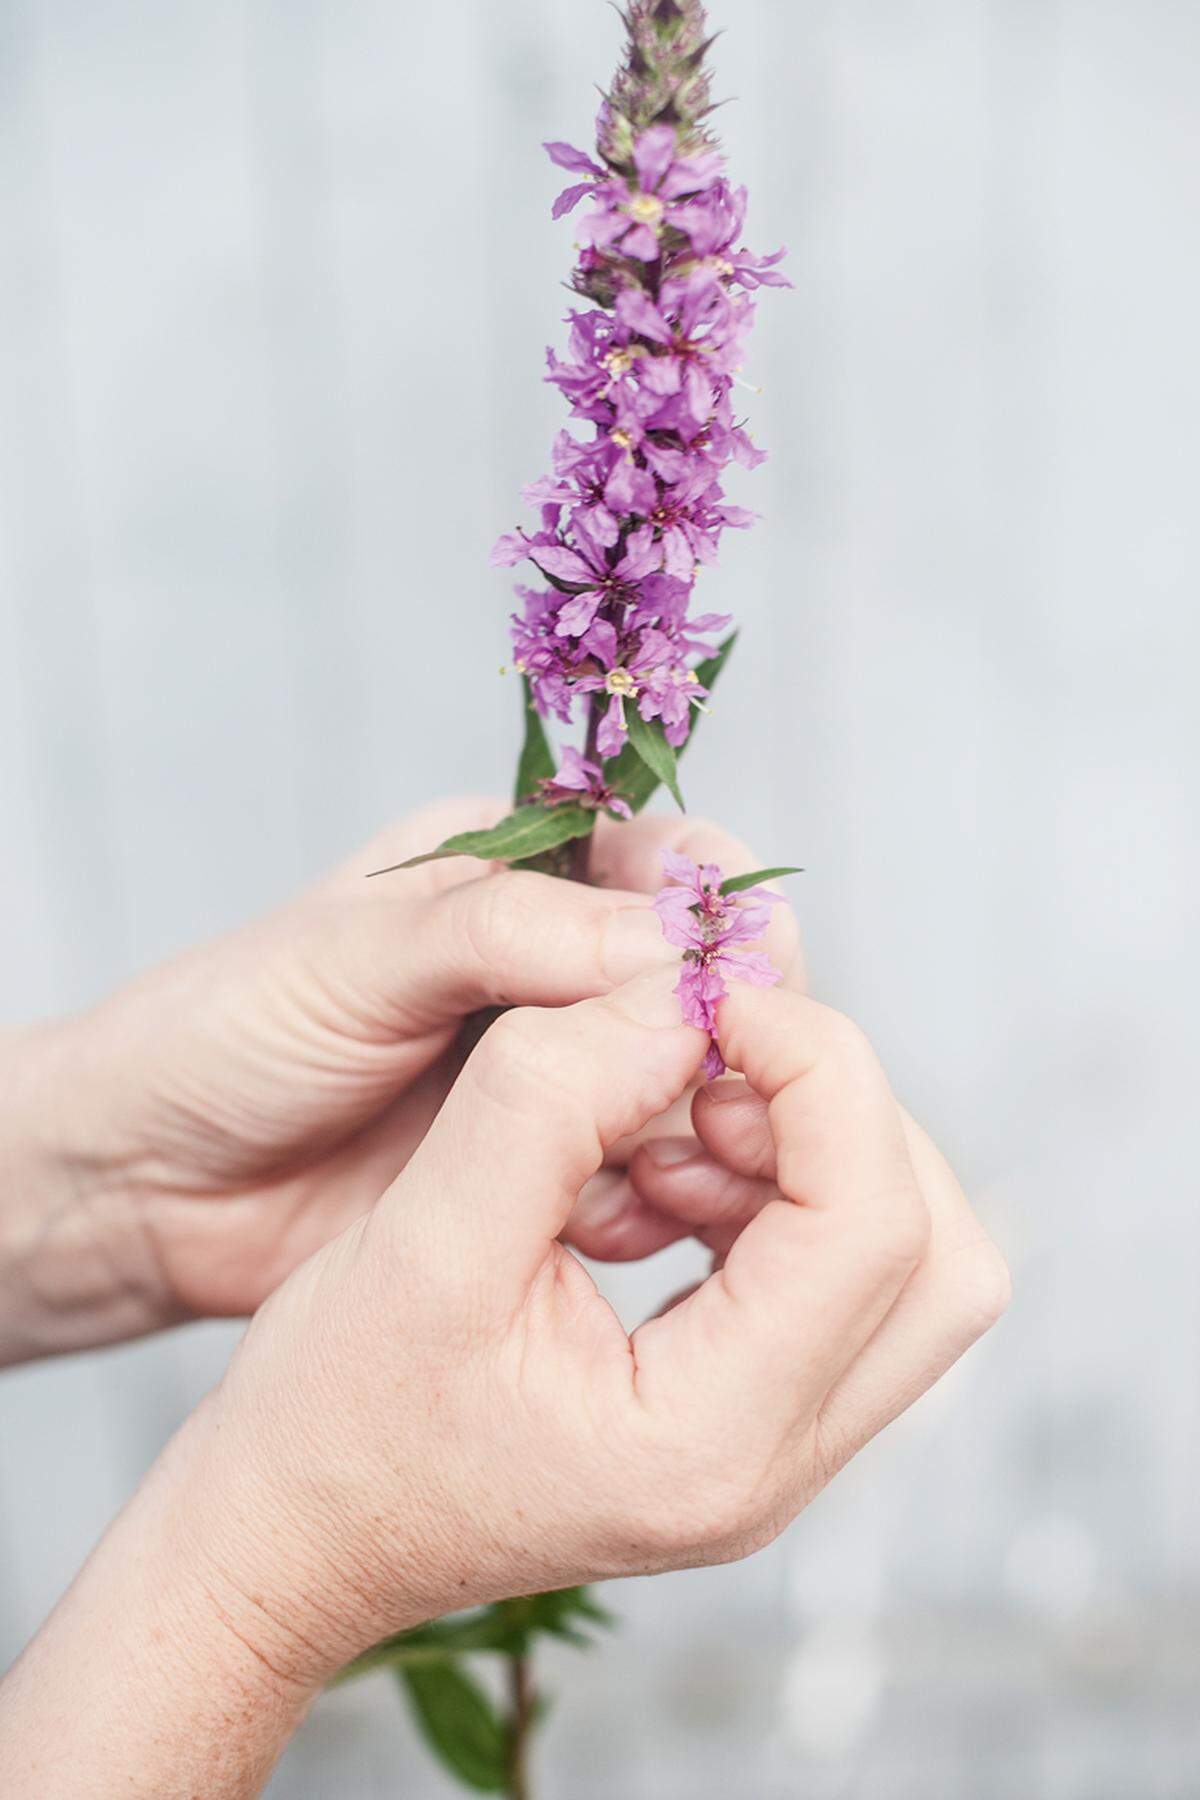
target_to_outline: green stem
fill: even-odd
[[[569,864],[569,879],[585,885],[589,883],[592,833],[573,841]],[[588,761],[598,761],[597,741],[604,710],[604,695],[594,693],[590,699],[584,755]]]
[[[509,1658],[511,1709],[510,1721],[511,1735],[511,1756],[508,1792],[509,1800],[530,1800],[529,1751],[535,1716],[535,1699],[530,1660],[527,1654],[517,1654]]]

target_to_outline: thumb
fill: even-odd
[[[510,1010],[490,1028],[471,1055],[422,1145],[382,1206],[406,1233],[416,1229],[438,1258],[437,1266],[470,1270],[510,1294],[531,1279],[566,1223],[583,1184],[600,1168],[608,1146],[645,1126],[684,1091],[697,1072],[707,1048],[705,1034],[681,1023],[673,971],[654,971],[599,997],[562,1008]]]
[[[528,871],[497,872],[430,889],[419,870],[394,877],[390,886],[360,882],[349,908],[340,891],[326,915],[329,927],[319,947],[326,963],[334,965],[339,988],[359,998],[360,1008],[386,1028],[407,1037],[444,1029],[476,1009],[515,1005],[560,1006],[606,992],[644,970],[678,965],[678,954],[666,942],[646,896],[627,891],[606,891]]]

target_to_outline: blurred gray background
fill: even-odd
[[[795,295],[765,295],[752,360],[754,429],[774,460],[737,492],[767,516],[706,585],[746,623],[743,651],[688,770],[692,805],[737,826],[770,861],[798,859],[815,988],[872,1032],[905,1099],[943,1141],[1014,1265],[1018,1299],[1002,1328],[753,1564],[609,1590],[626,1627],[612,1649],[552,1667],[560,1696],[541,1758],[545,1800],[1180,1800],[1200,1794],[1200,1220],[1197,1204],[1196,755],[1200,8],[1162,0],[716,0],[721,130],[753,197],[749,241],[791,245]],[[515,697],[499,680],[509,582],[485,565],[561,418],[541,357],[559,331],[571,228],[550,224],[545,136],[583,141],[619,32],[602,0],[0,0],[0,993],[11,1022],[79,1005],[139,967],[278,899],[431,789],[505,787],[515,747]],[[220,1370],[235,1332],[203,1326],[125,1350],[7,1374],[0,1382],[0,1658],[16,1653],[175,1423]],[[274,1779],[275,1800],[448,1796],[383,1676],[320,1705]],[[608,1284],[631,1314],[678,1285],[684,1250]]]

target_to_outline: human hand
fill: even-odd
[[[706,1049],[702,1037],[680,1023],[668,980],[650,975],[609,996],[556,1012],[510,1012],[480,1043],[410,1166],[375,1211],[295,1274],[257,1316],[205,1422],[193,1508],[204,1518],[208,1584],[271,1669],[304,1690],[378,1638],[445,1610],[524,1592],[743,1556],[771,1539],[869,1438],[928,1387],[1004,1310],[1008,1274],[936,1151],[905,1119],[865,1038],[841,1016],[787,991],[734,990],[722,1007],[721,1050],[750,1083],[694,1102],[703,1153],[689,1180],[691,1217],[704,1218],[703,1185],[738,1186],[736,1208],[726,1205],[720,1269],[693,1294],[628,1336],[559,1236],[579,1192],[611,1144],[635,1131],[687,1088]],[[655,1204],[683,1213],[682,1185],[663,1173]]]
[[[732,1082],[694,1100],[700,1148],[681,1177],[640,1148],[631,1172],[660,1208],[708,1231],[723,1265],[696,1292],[628,1336],[558,1234],[606,1151],[686,1091],[707,1049],[702,1035],[681,1024],[668,977],[658,973],[572,1008],[509,1012],[479,1044],[416,1155],[377,1207],[297,1270],[259,1312],[220,1387],[190,1420],[6,1683],[0,1701],[0,1754],[17,1800],[102,1800],[119,1783],[130,1796],[255,1795],[314,1692],[339,1666],[378,1639],[446,1610],[525,1592],[742,1556],[770,1540],[865,1441],[928,1387],[1004,1309],[1008,1274],[931,1144],[906,1121],[866,1040],[847,1020],[789,991],[736,988],[722,1005],[721,1048],[753,1092]]]
[[[156,968],[77,1020],[20,1038],[8,1053],[22,1080],[0,1081],[18,1117],[16,1131],[0,1130],[1,1181],[14,1197],[0,1205],[0,1262],[8,1271],[0,1361],[128,1337],[189,1316],[250,1313],[295,1266],[367,1209],[405,1164],[459,1070],[463,1021],[482,1008],[512,1004],[563,1005],[607,990],[640,969],[675,960],[644,900],[659,884],[663,848],[684,848],[736,871],[755,866],[746,848],[703,821],[600,822],[592,851],[597,889],[455,859],[369,883],[366,873],[504,812],[501,801],[449,801],[383,834],[331,878],[264,920]],[[680,1232],[637,1199],[617,1168],[588,1198],[579,1230],[593,1256],[640,1256]],[[785,965],[796,957],[795,921],[781,915],[773,927],[772,953]],[[13,1149],[17,1136],[33,1143],[32,1155]]]

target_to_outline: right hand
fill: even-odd
[[[871,1048],[850,1021],[790,991],[735,989],[721,1007],[721,1049],[758,1097],[743,1177],[760,1183],[716,1274],[674,1308],[628,1335],[560,1237],[578,1193],[614,1142],[641,1128],[689,1087],[706,1049],[702,1035],[680,1023],[671,974],[648,974],[606,996],[561,1009],[510,1011],[477,1046],[420,1149],[377,1207],[294,1273],[257,1315],[222,1385],[188,1427],[174,1514],[189,1517],[202,1586],[240,1641],[297,1693],[311,1690],[381,1637],[446,1611],[519,1593],[740,1557],[770,1541],[872,1435],[929,1386],[1004,1310],[1008,1277],[941,1160],[912,1139]]]

